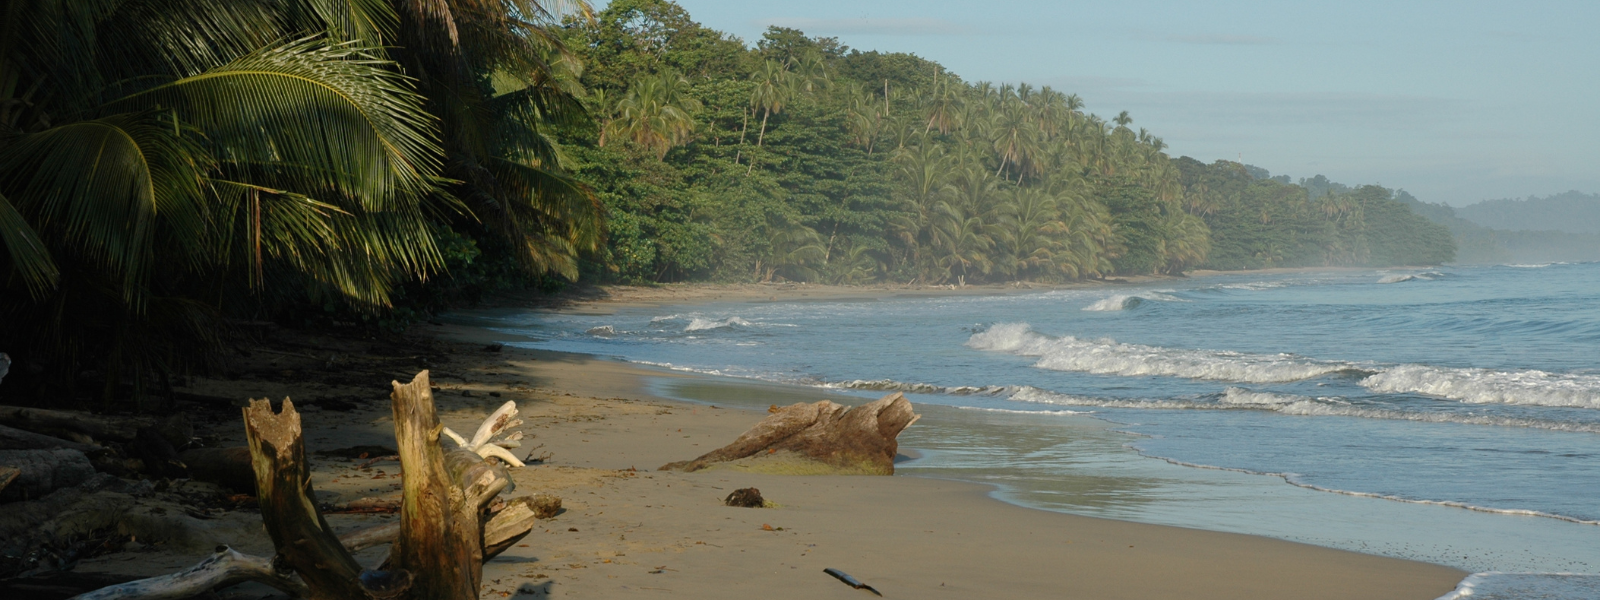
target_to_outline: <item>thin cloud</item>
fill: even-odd
[[[769,25],[797,29],[810,34],[859,35],[940,35],[974,33],[972,29],[957,23],[941,19],[925,18],[868,18],[846,19],[793,18],[783,17],[755,21],[756,25],[764,27]]]
[[[1166,41],[1188,44],[1205,45],[1273,45],[1283,43],[1280,39],[1271,37],[1248,35],[1222,34],[1197,34],[1193,35],[1170,35],[1165,37]]]

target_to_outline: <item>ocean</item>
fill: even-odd
[[[1232,274],[1121,285],[976,296],[899,295],[867,301],[715,303],[679,307],[623,308],[605,316],[528,311],[478,323],[538,340],[513,345],[592,354],[667,369],[703,373],[730,386],[759,382],[810,387],[820,395],[872,398],[901,390],[928,416],[900,437],[918,457],[898,466],[901,474],[991,483],[1002,500],[1045,510],[1258,535],[1448,565],[1473,573],[1450,598],[1497,599],[1600,599],[1600,263],[1556,264]],[[663,376],[652,384],[661,395],[706,402],[705,383]],[[765,407],[769,400],[754,386],[748,394],[719,394],[718,399]]]

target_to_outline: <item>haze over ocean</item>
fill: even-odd
[[[1254,534],[1440,563],[1475,572],[1541,573],[1479,577],[1474,597],[1525,597],[1532,589],[1554,598],[1593,598],[1599,587],[1600,555],[1600,460],[1600,375],[1590,352],[1600,337],[1600,263],[1213,276],[1154,284],[966,297],[888,298],[873,302],[785,302],[620,310],[611,316],[523,313],[498,325],[542,339],[534,347],[591,353],[700,373],[815,386],[869,398],[898,389],[924,405],[944,405],[901,439],[926,456],[903,467],[907,473],[994,483],[1007,500],[1051,510]],[[693,398],[663,379],[661,393]]]

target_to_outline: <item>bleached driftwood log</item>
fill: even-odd
[[[447,427],[443,429],[444,434],[452,439],[458,446],[476,453],[485,458],[493,457],[502,459],[510,466],[521,467],[525,465],[506,449],[520,447],[520,440],[523,436],[521,431],[514,432],[502,440],[493,440],[506,430],[521,425],[523,421],[516,418],[518,410],[514,402],[508,401],[483,421],[471,440],[467,440]]]
[[[902,394],[895,393],[852,409],[829,401],[793,404],[787,407],[772,409],[772,413],[730,444],[693,460],[664,464],[660,470],[695,471],[728,462],[743,470],[788,474],[893,474],[898,434],[920,418]]]
[[[255,400],[243,411],[262,519],[278,553],[274,558],[251,557],[221,546],[213,556],[183,572],[114,586],[79,596],[78,600],[144,600],[187,597],[244,581],[258,581],[295,595],[334,600],[477,600],[483,560],[496,555],[530,532],[538,515],[559,509],[559,500],[546,497],[516,498],[492,513],[488,509],[495,497],[511,484],[505,466],[468,449],[472,442],[447,449],[439,442],[444,429],[437,417],[425,370],[408,384],[395,383],[391,397],[403,479],[401,520],[336,538],[314,503],[299,414],[287,398],[276,413],[267,400]],[[515,424],[515,405],[508,403],[485,423],[474,437],[481,445]],[[384,543],[393,543],[389,559],[379,570],[362,570],[350,553]]]

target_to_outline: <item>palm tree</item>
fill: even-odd
[[[627,139],[653,152],[658,160],[663,160],[669,149],[687,144],[692,139],[695,128],[693,113],[700,109],[700,103],[686,94],[687,80],[677,73],[663,72],[657,76],[644,79],[636,83],[614,109],[615,115],[603,128],[599,143],[603,147],[609,139]]]
[[[586,126],[591,120],[577,96],[582,93],[576,82],[581,68],[549,30],[562,14],[546,7],[559,7],[582,18],[593,18],[588,4],[581,1],[548,3],[535,0],[386,0],[399,25],[385,41],[405,72],[417,78],[416,88],[427,100],[426,108],[440,124],[445,157],[444,175],[455,182],[447,190],[462,202],[469,213],[456,220],[456,226],[480,230],[505,242],[529,273],[554,272],[573,280],[578,276],[577,252],[597,248],[603,232],[600,204],[590,189],[568,174],[564,158],[550,131],[553,126]],[[373,1],[343,0],[352,6]]]
[[[203,2],[159,5],[127,0],[14,0],[0,18],[0,29],[9,32],[0,46],[0,147],[0,280],[7,287],[0,341],[44,353],[62,373],[73,373],[87,353],[105,360],[108,396],[127,367],[139,389],[148,370],[166,370],[206,347],[191,342],[216,335],[207,328],[219,290],[239,271],[250,288],[262,290],[272,281],[324,292],[366,306],[384,306],[397,279],[428,276],[442,265],[427,218],[441,163],[435,121],[422,109],[423,101],[371,40],[394,17],[380,5],[352,5],[326,19],[297,5],[275,12],[229,3]]]
[[[794,92],[793,81],[786,64],[781,64],[769,60],[764,63],[761,70],[754,75],[755,87],[752,92],[750,102],[753,109],[763,113],[757,147],[761,147],[768,121],[772,114],[781,113],[792,97]]]

